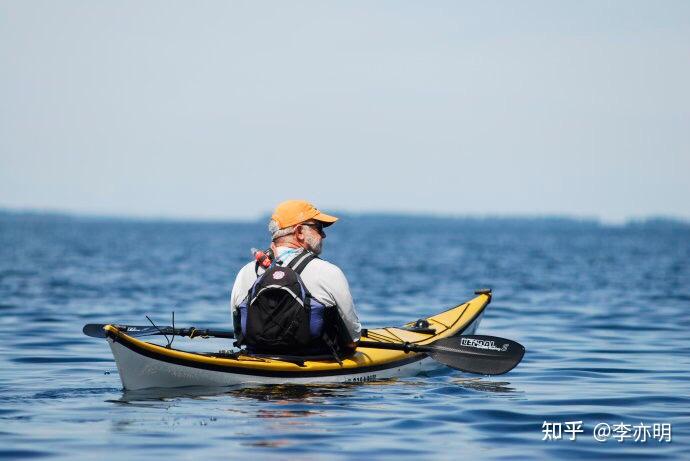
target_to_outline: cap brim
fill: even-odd
[[[312,219],[316,220],[323,223],[323,227],[327,227],[331,225],[336,222],[339,218],[321,212],[320,213],[313,217]]]

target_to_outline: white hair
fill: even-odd
[[[272,240],[294,233],[294,231],[296,226],[292,226],[282,229],[280,229],[278,222],[273,219],[271,219],[268,224],[268,229],[272,236]]]

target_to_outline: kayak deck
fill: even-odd
[[[240,354],[236,356],[229,356],[225,353],[198,353],[169,348],[134,338],[108,324],[105,328],[107,340],[110,344],[124,388],[133,390],[152,387],[227,386],[248,383],[315,383],[368,381],[400,376],[411,376],[434,367],[435,363],[424,354],[361,347],[340,363],[333,360],[306,360],[302,362]],[[482,293],[472,300],[425,319],[434,332],[417,332],[408,330],[415,322],[399,327],[389,327],[368,330],[366,339],[379,342],[427,344],[439,339],[462,334],[474,334],[484,310],[491,300],[491,293]]]

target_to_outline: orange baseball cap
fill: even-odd
[[[338,218],[321,212],[310,203],[303,200],[290,200],[280,203],[275,209],[272,218],[278,223],[280,230],[306,221],[312,219],[322,222],[325,228],[338,220]]]

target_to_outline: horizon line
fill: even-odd
[[[584,215],[548,213],[493,213],[475,214],[469,213],[461,214],[434,212],[383,210],[358,212],[335,209],[333,213],[351,217],[372,217],[377,216],[395,218],[421,218],[446,220],[558,220],[595,223],[602,225],[625,225],[643,222],[658,221],[665,221],[679,223],[690,226],[690,218],[678,216],[659,214],[653,214],[629,217],[618,220],[611,220],[593,215]],[[49,216],[75,219],[137,221],[150,222],[186,222],[209,223],[257,223],[271,215],[269,210],[252,218],[204,216],[141,215],[137,214],[115,213],[108,213],[32,207],[9,207],[0,205],[0,214],[15,215]]]

